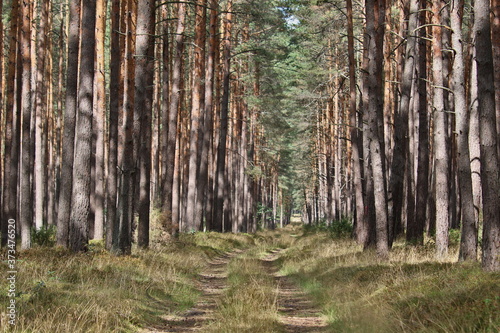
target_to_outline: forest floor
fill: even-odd
[[[402,241],[395,242],[388,261],[379,261],[375,252],[362,250],[354,241],[322,228],[306,228],[296,225],[281,229],[253,234],[184,233],[176,239],[163,238],[158,230],[153,229],[151,250],[135,250],[130,257],[114,257],[102,249],[102,244],[94,243],[88,253],[74,254],[60,248],[41,246],[20,253],[17,265],[16,296],[17,316],[14,328],[7,325],[8,284],[5,278],[0,281],[0,332],[74,333],[93,332],[101,333],[130,332],[152,333],[169,332],[238,333],[358,332],[470,332],[495,333],[500,331],[500,274],[484,272],[478,263],[457,263],[458,242],[452,236],[448,260],[435,261],[433,240],[427,240],[424,246],[408,246]],[[7,272],[6,253],[0,251],[0,271]]]
[[[208,261],[208,266],[198,275],[197,287],[202,294],[194,306],[178,314],[171,314],[163,316],[164,321],[159,325],[141,330],[141,333],[187,332],[261,332],[261,330],[256,331],[256,327],[242,318],[232,321],[224,320],[229,323],[227,326],[217,324],[217,317],[221,316],[221,305],[226,292],[230,289],[228,278],[229,264],[233,261],[246,254],[247,251],[237,249],[219,256]],[[261,271],[256,273],[262,273],[274,280],[272,289],[263,288],[264,296],[273,302],[277,322],[272,325],[273,332],[298,333],[326,332],[327,323],[319,308],[314,304],[309,296],[289,278],[281,274],[276,263],[283,249],[274,249],[257,256],[260,263],[257,267]],[[240,305],[248,311],[252,311],[252,299],[246,299],[251,306]],[[238,306],[234,299],[224,306]],[[233,288],[240,288],[243,281],[239,281]],[[264,333],[270,327],[264,327]]]

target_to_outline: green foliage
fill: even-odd
[[[33,244],[41,246],[51,247],[55,245],[56,241],[56,234],[57,230],[56,226],[52,225],[50,226],[43,226],[41,229],[37,230],[34,228],[31,229],[31,239]]]
[[[323,219],[317,223],[313,224],[304,224],[302,227],[305,234],[315,233],[320,232],[325,232],[329,234],[333,238],[347,238],[352,235],[353,231],[352,219],[345,217],[341,219],[333,221],[330,223]]]

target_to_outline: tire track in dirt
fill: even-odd
[[[163,316],[164,321],[160,327],[142,332],[147,333],[168,333],[181,332],[185,333],[192,332],[203,332],[203,328],[210,321],[214,319],[214,313],[217,309],[217,304],[223,293],[227,287],[227,265],[232,259],[242,253],[242,250],[235,250],[209,260],[207,268],[200,274],[197,283],[197,287],[201,292],[201,296],[195,305],[188,310],[180,314],[170,314]]]
[[[305,293],[297,287],[289,277],[280,274],[277,266],[275,262],[277,260],[282,249],[272,251],[269,255],[262,259],[264,268],[269,274],[273,275],[277,284],[277,298],[279,317],[281,322],[285,328],[285,332],[292,333],[313,333],[328,332],[327,324],[325,319],[321,314],[319,310]]]

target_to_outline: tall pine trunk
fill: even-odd
[[[155,28],[154,22],[155,16],[155,7],[154,0],[140,0],[138,4],[136,51],[135,86],[135,100],[134,113],[140,115],[139,164],[139,203],[138,246],[146,249],[149,245],[149,225],[150,201],[151,147],[151,118],[153,102],[154,38],[153,39]]]
[[[215,58],[218,46],[217,33],[217,17],[218,9],[217,11],[218,0],[210,0],[210,7],[209,40],[205,79],[205,114],[203,128],[202,150],[200,160],[199,182],[197,195],[201,199],[197,201],[195,219],[202,227],[203,219],[203,208],[205,203],[208,203],[208,198],[213,190],[211,186],[207,186],[209,178],[209,160],[210,148],[213,138],[213,133],[214,93],[215,65]],[[206,216],[206,228],[210,229],[212,222],[211,210],[207,210]]]
[[[78,72],[79,52],[79,48],[80,40],[79,36],[80,24],[80,13],[81,9],[79,0],[70,0],[68,48],[66,91],[66,97],[64,117],[64,122],[62,156],[61,179],[61,189],[59,195],[58,211],[57,234],[57,245],[68,247],[69,227],[69,223],[71,212],[72,181],[73,173],[75,132],[77,101]]]
[[[188,177],[187,196],[186,209],[184,217],[183,232],[198,230],[200,225],[196,218],[196,209],[197,201],[202,199],[197,196],[198,188],[199,152],[199,140],[204,138],[200,134],[202,127],[202,111],[204,108],[204,90],[205,44],[206,22],[206,0],[197,1],[195,13],[196,21],[194,48],[194,61],[192,75],[191,123],[190,134],[188,174],[184,176]]]
[[[414,77],[417,58],[416,42],[417,38],[416,34],[416,30],[418,23],[418,14],[419,4],[418,0],[409,0],[409,16],[408,20],[406,46],[402,75],[401,92],[399,114],[395,115],[395,145],[393,155],[393,159],[391,177],[391,182],[393,202],[393,226],[401,225],[404,191],[404,183],[405,169],[407,169],[407,180],[408,184],[412,178],[410,174],[413,170],[405,167],[412,157],[410,154],[409,127],[409,116],[412,111],[411,100],[411,96],[413,91]],[[415,223],[407,223],[407,239],[411,242],[415,242],[422,236],[415,227]],[[413,211],[406,212],[408,218],[414,215]],[[410,201],[414,196],[408,193],[407,200]]]
[[[118,179],[117,169],[118,165],[118,139],[119,115],[123,98],[121,67],[120,36],[120,0],[113,0],[111,14],[111,34],[110,69],[110,93],[108,142],[108,168],[107,191],[107,203],[106,240],[106,248],[113,252],[117,251],[118,243],[118,232],[119,228],[118,221],[116,214]]]
[[[5,127],[4,174],[2,209],[1,237],[1,246],[6,246],[8,238],[8,220],[12,219],[17,220],[17,215],[18,174],[19,151],[19,130],[18,121],[21,117],[15,106],[15,88],[16,82],[15,78],[17,65],[16,60],[16,55],[18,50],[17,39],[19,31],[18,27],[19,19],[19,4],[17,0],[12,1],[11,17],[12,16],[9,35],[9,48],[8,65],[6,81],[6,100]]]
[[[475,218],[470,160],[469,145],[469,110],[466,104],[465,75],[465,64],[463,55],[462,34],[462,18],[464,3],[462,0],[453,0],[451,3],[451,28],[453,29],[452,40],[452,46],[454,50],[453,77],[453,91],[456,119],[458,155],[458,172],[460,191],[460,201],[462,216],[462,231],[460,251],[460,260],[477,260],[477,223]]]
[[[22,131],[20,179],[20,198],[19,215],[21,231],[21,249],[27,249],[31,247],[31,238],[30,231],[32,224],[32,207],[31,162],[31,111],[32,107],[31,92],[32,87],[31,82],[31,11],[30,2],[24,1],[20,4],[21,25],[20,28],[20,59],[22,67],[22,71],[20,74],[21,85],[20,98],[22,118]]]
[[[443,59],[443,53],[441,21],[441,10],[444,3],[440,0],[435,0],[433,4],[432,35],[433,33],[433,59],[432,68],[433,76],[434,140],[434,156],[436,183],[436,255],[438,259],[444,259],[448,252],[449,205],[449,175],[448,171],[449,159],[447,147],[447,135],[446,118],[444,98]]]
[[[214,219],[212,227],[214,231],[223,231],[225,225],[227,226],[229,221],[223,219],[227,215],[223,213],[228,210],[229,199],[227,195],[226,154],[229,106],[231,51],[232,45],[231,41],[232,19],[232,0],[229,0],[227,4],[227,11],[224,23],[224,32],[222,68],[223,83],[222,90],[223,90],[220,114],[220,126],[219,141],[217,149],[217,159],[214,196]]]
[[[94,224],[93,239],[104,239],[104,187],[105,189],[104,160],[104,129],[106,122],[105,114],[106,110],[105,73],[105,45],[107,0],[96,0],[96,12],[97,16],[96,23],[96,68],[94,84],[93,127],[95,146],[95,167]]]
[[[96,1],[97,0],[87,0],[83,2],[82,9],[81,59],[80,63],[78,97],[78,110],[77,121],[75,129],[75,153],[73,175],[72,209],[71,213],[69,229],[69,246],[72,251],[84,251],[87,247],[89,236],[89,229],[88,220],[90,212],[91,174],[92,136],[93,102],[93,91],[95,48]]]
[[[429,136],[427,92],[427,43],[425,37],[427,34],[425,28],[420,28],[419,34],[418,75],[417,73],[418,83],[418,99],[419,103],[418,110],[418,120],[419,124],[418,133],[418,152],[417,169],[416,192],[415,223],[414,229],[415,235],[419,235],[415,242],[417,244],[423,245],[423,234],[427,218],[427,203],[429,191]],[[420,21],[420,25],[425,25],[427,21],[426,18],[426,0],[420,0],[420,12],[419,17]]]
[[[35,101],[35,160],[34,185],[35,223],[35,229],[40,230],[44,224],[44,217],[46,190],[46,172],[44,137],[45,133],[47,114],[47,105],[45,97],[46,87],[45,69],[47,49],[46,38],[49,13],[48,12],[49,2],[45,0],[40,4],[40,22],[37,35],[37,53]]]
[[[379,29],[383,29],[380,19],[383,14],[380,1],[368,0],[366,2],[367,27],[366,30],[368,37],[368,63],[367,83],[368,99],[367,112],[369,113],[368,120],[368,136],[370,160],[370,168],[373,178],[373,188],[375,215],[376,219],[375,223],[376,233],[376,246],[378,255],[383,259],[387,259],[389,252],[388,223],[385,176],[384,171],[384,155],[383,146],[384,137],[383,132],[379,128],[379,124],[380,114],[383,109],[383,103],[380,99],[382,92],[383,85],[381,85],[382,78],[379,77],[383,61],[379,49],[384,47],[377,35],[380,33]],[[381,3],[386,0],[380,0]]]
[[[178,223],[174,218],[173,214],[174,198],[174,186],[175,168],[177,136],[178,118],[181,93],[181,81],[184,46],[184,37],[186,14],[186,8],[184,3],[179,3],[177,13],[177,24],[175,38],[175,51],[172,69],[170,103],[168,113],[168,127],[166,151],[166,156],[164,160],[169,163],[169,167],[167,167],[163,185],[164,195],[163,209],[166,214],[170,216],[171,222],[174,225]]]
[[[490,2],[486,0],[476,0],[474,6],[474,15],[475,47],[476,55],[480,129],[481,148],[481,174],[483,201],[483,224],[482,265],[485,270],[492,271],[500,271],[500,192],[497,141],[496,119],[493,58],[492,53],[490,22]]]

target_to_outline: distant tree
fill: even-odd
[[[197,197],[198,190],[200,143],[204,138],[201,134],[202,130],[204,110],[204,93],[205,57],[206,13],[206,0],[202,0],[196,2],[195,18],[196,16],[194,44],[194,62],[192,76],[191,122],[190,133],[188,177],[187,199],[185,215],[184,216],[183,231],[198,230],[201,222],[196,220],[196,212],[197,200],[201,200],[201,197]]]
[[[201,133],[203,134],[200,161],[200,167],[198,189],[197,196],[201,199],[197,201],[195,220],[197,224],[202,225],[204,215],[203,212],[204,205],[211,205],[207,197],[211,195],[213,187],[209,185],[209,164],[210,154],[213,137],[213,115],[215,107],[214,98],[215,68],[216,55],[218,48],[217,28],[218,28],[218,0],[210,0],[209,7],[210,5],[209,36],[205,80],[204,94],[205,102],[203,129]],[[212,223],[212,219],[211,210],[207,210],[205,217],[206,225],[209,230]]]
[[[170,215],[172,225],[178,225],[178,221],[174,218],[173,209],[173,196],[175,171],[173,161],[175,162],[177,137],[178,117],[178,113],[181,95],[182,66],[183,62],[184,42],[184,37],[186,14],[185,3],[179,3],[177,10],[177,24],[175,36],[174,57],[172,66],[171,87],[170,101],[168,119],[168,124],[166,152],[166,158],[163,160],[172,165],[166,169],[163,187],[164,193],[163,209],[167,215]]]
[[[229,0],[227,4],[226,15],[224,22],[224,33],[222,59],[222,98],[220,112],[220,125],[219,140],[217,150],[217,161],[215,177],[214,204],[214,218],[212,227],[214,231],[222,231],[226,229],[228,221],[224,222],[224,211],[228,209],[227,204],[228,197],[224,194],[227,184],[225,177],[226,171],[226,155],[228,123],[230,88],[231,55],[232,45],[231,41],[232,27],[232,9],[233,1]],[[226,208],[224,203],[226,200]]]

